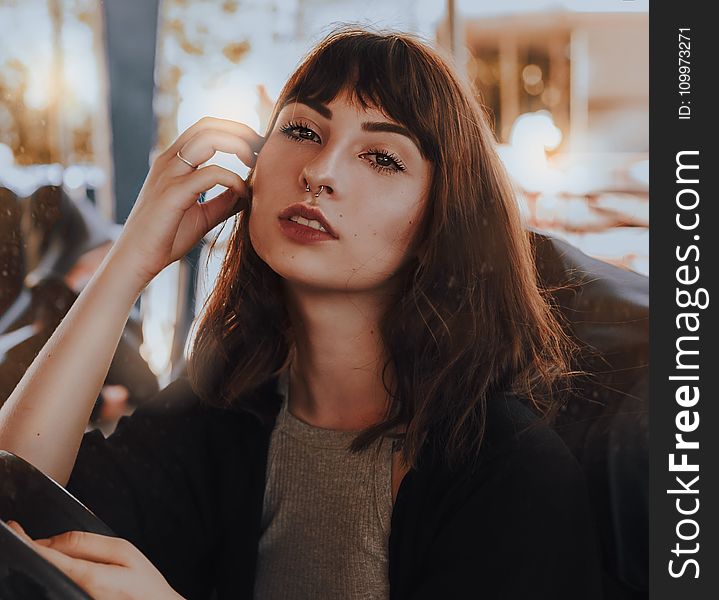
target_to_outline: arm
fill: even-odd
[[[67,481],[84,429],[104,380],[118,342],[131,309],[142,288],[141,284],[128,268],[123,257],[110,253],[93,278],[28,369],[0,412],[0,447],[21,456],[63,485]]]
[[[92,279],[34,361],[0,411],[0,447],[21,456],[62,485],[68,480],[86,424],[107,372],[131,308],[142,289],[165,267],[183,256],[212,228],[242,208],[238,199],[249,197],[249,191],[242,179],[233,172],[215,165],[195,170],[175,157],[178,150],[196,165],[210,159],[217,150],[237,154],[246,164],[253,165],[263,139],[243,124],[206,117],[188,129],[154,162],[121,235]],[[217,184],[224,185],[229,190],[207,203],[196,203],[197,195]]]

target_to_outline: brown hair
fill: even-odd
[[[351,448],[358,452],[402,423],[407,425],[403,446],[405,462],[416,467],[419,452],[428,437],[441,445],[447,464],[477,459],[484,434],[488,399],[508,391],[523,396],[548,419],[556,412],[556,382],[569,372],[567,348],[570,344],[547,301],[547,292],[539,289],[529,238],[521,223],[513,191],[494,147],[495,140],[481,106],[439,54],[409,35],[343,28],[329,35],[305,59],[281,91],[266,131],[272,131],[280,108],[296,98],[327,103],[344,91],[363,106],[376,107],[416,135],[422,155],[432,163],[433,175],[425,209],[415,235],[412,254],[401,271],[401,289],[379,325],[388,357],[381,376],[392,402],[384,420],[358,434]],[[261,412],[261,390],[289,361],[293,347],[292,332],[279,277],[255,253],[249,238],[249,210],[244,210],[236,220],[223,266],[198,327],[188,366],[194,390],[209,403]],[[385,372],[391,361],[394,372],[394,389],[389,389]]]

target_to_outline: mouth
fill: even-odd
[[[303,203],[296,203],[287,207],[280,212],[278,217],[283,220],[287,220],[297,224],[314,230],[330,236],[335,239],[340,238],[333,229],[320,209],[309,206]]]

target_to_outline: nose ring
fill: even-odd
[[[315,198],[318,198],[320,194],[321,194],[325,187],[324,185],[321,185],[318,192],[315,194],[314,195]],[[305,190],[307,192],[311,192],[311,189],[309,184],[307,184]]]

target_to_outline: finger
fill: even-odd
[[[10,520],[5,523],[18,535],[26,541],[32,542],[31,538],[27,534],[19,523],[15,521]]]
[[[250,167],[255,165],[256,157],[247,141],[239,136],[224,131],[211,129],[199,132],[187,141],[180,150],[181,156],[194,165],[200,165],[209,160],[219,151],[234,154]],[[168,167],[172,174],[185,174],[192,168],[175,156],[175,160],[171,160]]]
[[[246,209],[249,204],[249,198],[239,198],[233,190],[229,189],[207,202],[199,204],[189,210],[193,211],[196,210],[204,214],[198,216],[191,221],[195,226],[195,235],[198,237],[204,236],[208,231],[240,211]]]
[[[25,541],[40,555],[66,574],[74,581],[80,585],[87,576],[91,563],[81,559],[77,559],[65,555],[59,551],[48,546],[52,539],[38,540],[34,541],[29,537],[20,524],[14,521],[8,521],[7,525]]]
[[[49,540],[45,539],[41,539],[33,540],[29,536],[24,530],[20,524],[14,521],[7,521],[7,525],[17,534],[25,541],[32,544],[33,543],[43,545],[49,545]]]
[[[226,190],[225,192],[205,203],[196,202],[186,210],[179,225],[171,253],[172,261],[187,253],[187,243],[190,239],[193,244],[205,237],[210,230],[249,205],[249,199],[238,197],[233,190]]]
[[[249,188],[245,181],[238,175],[232,171],[218,165],[209,165],[209,166],[201,168],[186,175],[176,178],[177,184],[187,191],[187,201],[194,201],[199,194],[207,191],[218,184],[234,190],[237,196],[245,198],[250,196]]]
[[[60,553],[72,558],[98,563],[121,565],[129,565],[135,557],[136,551],[132,545],[124,539],[86,532],[78,531],[71,531],[47,539],[41,546]]]
[[[64,573],[77,584],[87,591],[86,586],[93,572],[99,567],[92,562],[67,556],[61,552],[54,549],[35,544],[34,548],[37,553]]]
[[[248,206],[250,200],[237,197],[234,191],[229,189],[206,203],[196,203],[185,212],[177,234],[177,239],[182,240],[190,239],[195,240],[200,240],[213,228]],[[181,250],[173,247],[172,256],[185,253]]]
[[[187,141],[200,131],[207,129],[219,129],[243,138],[247,141],[254,152],[258,152],[264,143],[265,139],[245,124],[235,121],[210,117],[204,117],[198,121],[182,133],[177,139],[163,154],[168,158],[176,157],[176,152],[182,148]]]

